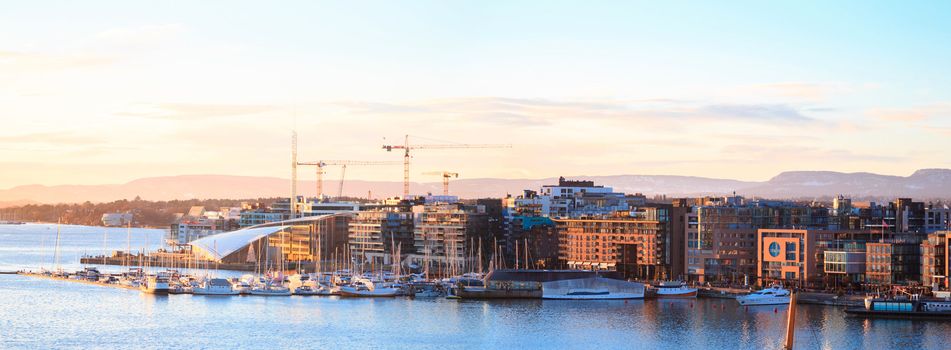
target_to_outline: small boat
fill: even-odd
[[[292,291],[288,288],[282,285],[274,283],[271,281],[265,281],[264,283],[260,283],[251,288],[249,292],[250,295],[261,296],[288,296],[292,295]]]
[[[192,293],[196,295],[219,295],[223,296],[238,295],[239,291],[233,289],[231,282],[226,279],[220,278],[211,278],[203,281],[196,287],[192,287]]]
[[[875,318],[927,319],[932,319],[951,320],[951,301],[937,300],[921,300],[918,295],[914,295],[910,298],[886,298],[866,297],[864,301],[864,306],[860,307],[846,308],[845,311],[848,315]]]
[[[697,289],[686,286],[683,282],[677,281],[664,281],[655,286],[656,290],[656,294],[658,298],[696,298],[698,293]]]
[[[159,273],[155,275],[146,276],[144,283],[140,284],[140,288],[143,292],[151,294],[169,294],[170,288],[169,281],[169,277],[164,273]]]
[[[338,293],[342,296],[353,297],[394,297],[402,294],[402,289],[383,286],[377,286],[375,283],[368,279],[359,277],[354,277],[351,285],[341,286]]]
[[[307,296],[324,295],[328,295],[322,292],[322,288],[318,287],[315,287],[311,285],[303,285],[294,289],[293,295],[298,295]]]
[[[740,305],[746,306],[761,305],[786,305],[790,303],[790,292],[787,290],[777,285],[774,285],[769,288],[764,289],[753,293],[742,296],[736,298]]]
[[[441,297],[446,296],[445,291],[438,285],[434,283],[414,283],[410,285],[413,291],[412,295],[416,298],[437,298]]]
[[[99,280],[101,274],[97,268],[95,267],[86,267],[82,273],[83,278],[87,280],[88,281],[92,281],[94,282]]]

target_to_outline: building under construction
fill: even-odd
[[[350,251],[356,262],[379,266],[392,264],[397,258],[400,262],[408,255],[415,252],[414,241],[414,216],[412,206],[420,204],[420,200],[385,200],[382,205],[369,207],[356,213],[349,223],[349,243]]]

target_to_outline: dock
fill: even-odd
[[[140,289],[136,287],[129,286],[113,283],[104,283],[96,281],[91,281],[83,279],[73,279],[54,276],[46,274],[23,271],[14,273],[20,275],[36,278],[59,281],[92,285],[103,287],[111,287],[123,289],[134,290],[138,291]]]

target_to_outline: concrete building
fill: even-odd
[[[593,181],[575,180],[567,180],[560,176],[558,185],[545,185],[538,191],[526,190],[523,195],[514,200],[514,214],[526,216],[539,216],[555,218],[559,218],[592,215],[608,215],[616,211],[626,210],[632,207],[640,206],[646,204],[646,197],[640,194],[630,195],[614,192],[612,188],[599,185],[595,185]]]
[[[516,252],[522,257],[520,268],[553,269],[563,267],[559,263],[559,236],[554,223],[551,218],[534,216],[515,216],[512,221],[512,234],[507,245],[514,248],[507,254],[514,257]],[[527,255],[528,265],[524,265],[526,260]]]
[[[101,221],[104,226],[111,227],[116,227],[125,226],[131,223],[133,219],[133,214],[129,213],[106,213],[102,215]]]
[[[866,260],[866,282],[870,284],[881,285],[906,284],[910,282],[919,283],[921,279],[920,246],[920,240],[910,241],[892,240],[881,242],[870,242],[866,244],[867,249]]]
[[[818,243],[821,235],[832,235],[826,231],[798,229],[758,229],[757,234],[757,285],[769,285],[775,282],[780,282],[785,285],[801,287],[811,283],[819,283],[824,272],[824,268],[820,258],[824,249]],[[828,236],[822,239],[829,240]]]
[[[417,205],[412,208],[414,223],[414,243],[415,253],[409,257],[411,262],[431,271],[439,269],[450,269],[445,272],[458,273],[473,270],[478,270],[488,261],[489,245],[492,240],[490,233],[489,219],[484,206],[455,203],[436,203]],[[483,257],[482,261],[476,261],[480,245],[482,243]]]
[[[185,244],[201,238],[238,229],[240,221],[240,208],[221,208],[217,211],[206,211],[203,206],[192,206],[188,212],[178,217],[174,223],[171,225],[165,240],[170,244]]]
[[[948,288],[947,271],[947,247],[948,239],[947,235],[948,231],[939,231],[928,235],[926,240],[922,241],[920,245],[921,259],[921,283],[925,286],[930,286],[934,289],[944,288]]]
[[[249,227],[267,223],[293,219],[291,218],[290,203],[289,199],[284,198],[279,200],[266,207],[259,203],[245,205],[242,209],[240,216],[239,225],[242,227]],[[296,203],[297,215],[300,217],[317,216],[330,214],[347,213],[354,213],[360,211],[364,205],[359,203],[347,202],[321,202],[316,200],[308,201],[302,196],[298,196]]]
[[[570,269],[619,271],[628,277],[660,279],[676,278],[683,270],[682,263],[683,259],[675,252],[683,247],[684,227],[683,218],[687,208],[660,204],[634,208],[628,211],[618,211],[611,215],[602,215],[571,218],[554,218],[561,243],[560,258]]]
[[[951,230],[951,209],[946,205],[929,205],[925,212],[925,220],[924,224],[926,233],[931,233]]]
[[[827,247],[823,253],[823,268],[826,278],[825,285],[834,289],[844,289],[846,288],[855,289],[865,281],[867,242],[863,240],[841,240],[833,242]]]
[[[414,216],[412,208],[417,202],[405,200],[399,202],[375,206],[355,213],[349,224],[349,244],[351,253],[358,262],[364,262],[377,266],[388,265],[394,263],[395,253],[399,252],[398,260],[402,261],[406,256],[415,252],[414,241]]]
[[[757,229],[797,228],[802,229],[826,229],[829,225],[829,212],[827,208],[789,202],[773,201],[754,201],[748,202],[739,197],[720,204],[698,206],[696,210],[697,221],[695,230],[691,229],[686,235],[686,273],[689,280],[696,281],[714,281],[751,282],[757,275]]]

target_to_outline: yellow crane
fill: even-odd
[[[306,166],[316,166],[317,182],[316,186],[317,190],[317,198],[322,200],[323,194],[323,180],[324,168],[328,166],[341,166],[341,173],[337,196],[338,197],[342,196],[346,170],[347,166],[359,166],[382,165],[395,165],[400,163],[397,161],[365,161],[343,160],[320,160],[322,161],[306,162],[298,162],[297,165]]]
[[[398,150],[403,150],[404,154],[404,173],[403,196],[405,198],[409,196],[409,178],[410,156],[411,150],[426,149],[458,149],[481,148],[511,148],[511,144],[410,144],[409,135],[405,135],[404,144],[400,145],[383,145],[383,149],[387,151]]]
[[[446,171],[435,171],[431,172],[426,172],[422,175],[441,175],[443,180],[443,195],[448,196],[449,194],[449,179],[453,177],[458,178],[459,173]]]

